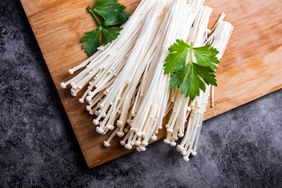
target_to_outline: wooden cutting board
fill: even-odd
[[[218,86],[216,89],[215,108],[210,109],[206,112],[205,119],[213,117],[279,89],[282,88],[282,0],[246,0],[242,1],[234,0],[207,0],[206,4],[214,8],[214,12],[213,21],[222,11],[227,14],[227,20],[231,22],[235,28],[226,52],[218,70]],[[87,0],[21,0],[24,9],[29,20],[61,99],[71,123],[75,134],[79,143],[84,156],[89,167],[93,167],[114,159],[130,152],[122,148],[117,139],[109,149],[101,147],[101,143],[106,138],[95,133],[95,128],[92,124],[92,117],[85,110],[84,105],[79,104],[78,99],[70,97],[69,90],[62,90],[59,82],[68,80],[71,77],[67,74],[68,69],[79,63],[87,57],[81,48],[80,38],[84,32],[91,30],[95,27],[94,23],[90,15],[86,11],[86,6],[94,2]],[[140,0],[122,0],[120,2],[126,4],[128,12],[133,12]]]

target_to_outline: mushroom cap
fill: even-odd
[[[61,85],[61,88],[65,89],[67,86],[64,82],[61,82],[60,87]]]
[[[136,146],[138,146],[142,143],[141,142],[140,140],[136,140],[135,143]]]
[[[141,151],[146,151],[146,147],[142,145],[140,145],[139,148]]]
[[[72,69],[70,69],[68,70],[69,74],[74,74],[74,70]]]
[[[86,108],[87,111],[91,111],[91,106],[87,105]]]
[[[184,133],[183,132],[179,132],[178,135],[179,137],[183,137],[184,135]]]
[[[188,162],[189,161],[189,157],[186,155],[183,157],[184,161]]]
[[[157,139],[157,136],[156,135],[152,135],[151,139],[154,141],[158,140]]]
[[[142,141],[142,145],[147,146],[148,144],[148,142],[146,141]]]
[[[169,144],[174,147],[175,147],[177,143],[174,141],[173,141]]]
[[[119,127],[125,124],[124,123],[124,122],[120,120],[117,121],[117,126]]]
[[[84,103],[84,99],[82,98],[80,98],[79,101],[80,103]]]
[[[99,121],[96,119],[94,119],[93,122],[94,125],[98,126],[99,125]]]
[[[92,99],[90,96],[87,96],[86,99],[89,103]]]
[[[110,124],[106,125],[106,126],[109,130],[113,130],[114,128],[114,126]]]
[[[182,152],[184,149],[185,148],[181,145],[177,145],[176,149],[178,152]]]
[[[117,134],[118,137],[123,137],[124,136],[124,132],[118,131]]]
[[[77,93],[73,92],[71,92],[71,95],[74,97],[78,96],[77,95]]]
[[[170,141],[168,139],[164,139],[164,143],[169,144],[170,144]]]
[[[193,150],[191,153],[194,157],[195,156],[197,155],[197,152]]]
[[[127,143],[124,147],[129,150],[131,150],[132,149],[132,145],[128,144]]]
[[[139,137],[143,136],[142,135],[142,131],[137,131],[136,135]]]
[[[121,140],[120,143],[123,147],[125,145],[125,141]]]
[[[103,131],[105,130],[100,127],[98,125],[96,128],[96,132],[100,134],[104,134],[105,131]]]
[[[172,127],[168,127],[167,130],[168,133],[173,133],[173,131]]]
[[[110,145],[111,144],[107,141],[104,141],[103,144],[105,147],[109,147]]]
[[[94,115],[95,114],[97,116],[101,115],[100,114],[100,112],[99,111],[95,111]]]

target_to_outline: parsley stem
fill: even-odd
[[[192,57],[193,53],[193,48],[191,47],[189,51],[190,63],[193,63],[193,55]]]
[[[103,25],[102,24],[99,18],[95,13],[89,5],[87,8],[87,10],[91,15],[98,25],[99,26]]]

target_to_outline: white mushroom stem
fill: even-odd
[[[214,103],[215,99],[215,95],[214,97],[215,93],[214,95],[215,91],[214,92],[215,88],[214,86],[211,86],[210,92],[211,98],[210,96],[210,101],[211,105],[210,105],[212,109],[215,105],[215,101]]]

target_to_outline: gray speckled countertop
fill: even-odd
[[[282,90],[276,92],[260,99],[205,122],[200,142],[198,156],[191,159],[189,163],[185,163],[173,148],[159,142],[150,146],[146,152],[129,155],[96,168],[89,170],[86,165],[63,108],[60,102],[54,86],[19,0],[0,0],[0,7],[0,187],[29,187],[33,186],[50,187],[152,187],[282,187]]]

